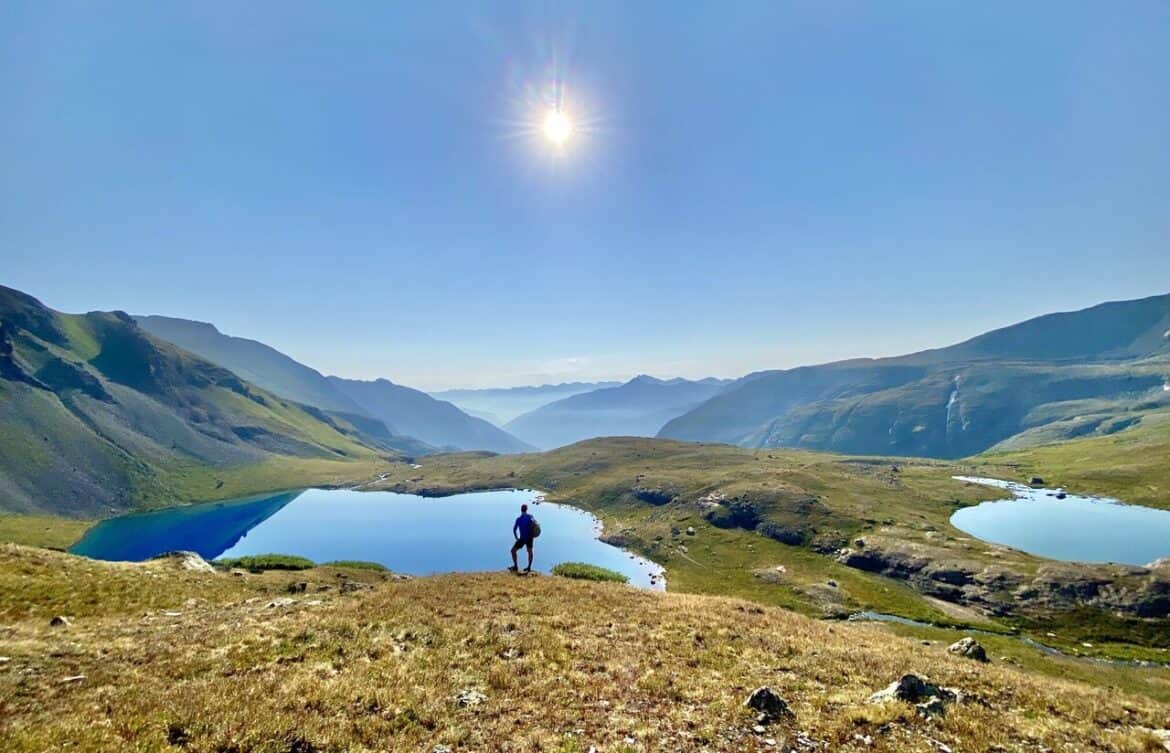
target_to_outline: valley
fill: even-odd
[[[979,539],[952,526],[954,514],[1009,494],[956,476],[1036,483],[1170,511],[1170,403],[1164,386],[1170,363],[1162,328],[1169,297],[1072,313],[1074,329],[1099,334],[1027,357],[1020,344],[1057,336],[1046,317],[947,349],[871,362],[855,361],[756,375],[733,381],[636,378],[618,385],[565,385],[482,399],[534,405],[501,427],[433,396],[390,381],[328,377],[260,343],[222,335],[213,325],[118,313],[63,314],[17,291],[0,288],[0,541],[4,541],[0,607],[16,620],[0,647],[31,674],[0,676],[20,705],[17,726],[0,726],[9,750],[31,750],[70,737],[102,750],[111,740],[78,731],[82,714],[65,695],[50,700],[39,673],[65,673],[110,694],[86,647],[105,640],[150,640],[161,628],[149,609],[182,626],[190,646],[223,653],[229,618],[253,644],[284,620],[301,636],[380,610],[342,641],[307,639],[305,645],[336,652],[370,630],[370,647],[383,643],[388,617],[432,631],[495,629],[487,614],[524,614],[545,630],[569,629],[574,649],[532,648],[575,666],[599,619],[631,626],[633,603],[668,641],[697,630],[744,679],[729,690],[708,686],[696,696],[712,713],[628,728],[626,740],[667,732],[686,750],[768,747],[766,735],[740,723],[728,694],[744,694],[753,661],[734,636],[741,615],[765,615],[748,640],[770,641],[768,629],[818,636],[786,655],[810,662],[836,641],[868,644],[864,667],[842,653],[832,666],[861,683],[795,707],[802,724],[775,733],[845,749],[935,750],[932,740],[973,750],[1002,750],[971,730],[994,728],[1003,745],[1097,739],[1116,750],[1150,750],[1161,730],[1153,720],[1113,725],[1086,716],[1024,733],[1029,699],[990,715],[964,705],[943,728],[922,727],[915,713],[883,716],[844,697],[916,663],[909,657],[972,635],[994,656],[991,671],[959,671],[965,683],[993,694],[1060,677],[1064,702],[1109,686],[1128,694],[1127,708],[1170,702],[1170,559],[1114,565],[1051,560]],[[468,573],[405,580],[406,574],[489,569],[503,554],[514,499],[496,513],[466,500],[538,488],[550,504],[535,509],[555,531],[537,550],[541,570],[567,557],[642,577],[660,567],[670,594],[644,598],[612,585]],[[447,690],[428,671],[393,658],[424,647],[396,639],[391,654],[372,648],[360,662],[426,685],[414,709],[355,723],[408,743],[455,738],[467,742],[491,727],[478,720],[473,731],[437,711]],[[290,574],[178,568],[172,559],[105,563],[44,550],[74,547],[77,552],[137,561],[173,547],[273,563],[365,559],[394,565],[395,573],[328,564]],[[271,666],[266,682],[320,683],[329,676],[347,677],[343,695],[378,693],[350,671],[344,648],[329,675],[282,668],[282,657],[309,654],[281,649],[275,656],[251,650],[218,671]],[[268,715],[296,733],[252,722],[275,753],[325,750],[368,733],[332,737],[312,714]],[[164,731],[221,750],[228,744],[194,720],[233,718],[198,689],[186,688],[190,704]],[[451,654],[448,665],[478,691],[513,692],[492,651]],[[602,522],[601,544],[589,534],[557,555],[558,511]],[[669,645],[627,659],[654,676],[668,663],[692,662]],[[154,672],[185,674],[197,659],[177,654],[145,660]],[[66,635],[76,649],[46,662],[27,652],[27,645],[53,646]],[[658,700],[624,701],[640,708],[690,697],[666,678]],[[46,612],[69,611],[70,632],[46,632]],[[161,728],[139,717],[111,715],[156,737]],[[566,611],[605,602],[603,612],[567,622]],[[806,687],[814,664],[801,664],[787,689]],[[41,704],[62,714],[62,723],[35,725]],[[149,605],[141,622],[119,626],[117,615]],[[563,732],[541,728],[541,745],[567,745]],[[407,535],[384,557],[389,529]],[[30,575],[40,596],[17,600]],[[393,514],[391,492],[415,502]],[[581,734],[608,741],[612,725]],[[89,586],[105,594],[97,603],[79,596]],[[148,516],[109,519],[117,514],[163,509]],[[156,594],[144,578],[172,584]],[[931,659],[930,677],[950,671]]]

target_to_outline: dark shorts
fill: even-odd
[[[518,550],[522,547],[527,547],[531,548],[533,545],[533,537],[528,537],[524,538],[520,538],[515,541],[513,548]]]

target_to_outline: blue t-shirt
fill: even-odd
[[[531,538],[532,528],[533,516],[527,513],[522,513],[516,520],[514,524],[513,531],[514,535],[518,535],[520,539],[527,539]]]

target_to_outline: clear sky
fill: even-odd
[[[224,332],[260,339],[329,374],[387,378],[428,389],[655,374],[724,376],[852,356],[892,354],[947,343],[1039,313],[1170,291],[1170,3],[1160,0],[1114,2],[850,2],[841,0],[680,2],[220,2],[6,0],[0,4],[0,280],[67,312],[112,308],[213,321]],[[561,150],[533,130],[558,99],[576,129]]]

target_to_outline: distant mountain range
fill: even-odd
[[[549,449],[600,436],[654,436],[668,420],[702,403],[720,392],[729,382],[712,378],[695,381],[680,379],[663,380],[643,375],[618,386],[599,389],[571,396],[542,406],[518,417],[505,426],[508,430],[525,441],[542,449]]]
[[[429,393],[434,397],[451,402],[467,412],[502,426],[523,414],[553,402],[578,394],[620,385],[620,381],[601,381],[597,382],[569,382],[549,385],[478,389],[455,389]]]
[[[487,450],[504,453],[526,452],[536,449],[486,420],[468,415],[450,402],[438,400],[423,392],[382,379],[371,381],[350,380],[330,376],[327,381],[347,398],[353,400],[366,414],[392,424],[396,430],[441,448]]]
[[[229,496],[233,490],[295,486],[301,477],[288,461],[297,461],[297,468],[324,468],[331,461],[377,460],[395,448],[409,453],[426,447],[414,439],[396,436],[375,419],[350,420],[346,415],[283,399],[228,370],[151,335],[123,312],[96,312],[75,316],[54,311],[24,293],[0,286],[0,509],[22,512],[47,511],[92,517],[146,503],[164,503]]]
[[[1170,405],[1170,294],[1137,300],[1102,304],[1082,311],[1047,315],[981,335],[953,346],[894,358],[856,360],[748,375],[725,388],[720,394],[668,422],[657,435],[675,439],[722,442],[754,447],[799,447],[859,454],[913,455],[952,458],[977,453],[997,445],[1014,446],[1118,431],[1141,420],[1142,412]]]
[[[450,403],[435,399],[420,391],[394,384],[384,379],[368,382],[329,377],[260,342],[223,334],[211,324],[161,316],[138,316],[137,321],[142,328],[235,373],[253,383],[283,397],[326,410],[336,411],[359,420],[372,419],[385,425],[392,433],[413,437],[439,449],[482,450],[506,453],[528,451],[532,448],[485,420],[468,415]]]

